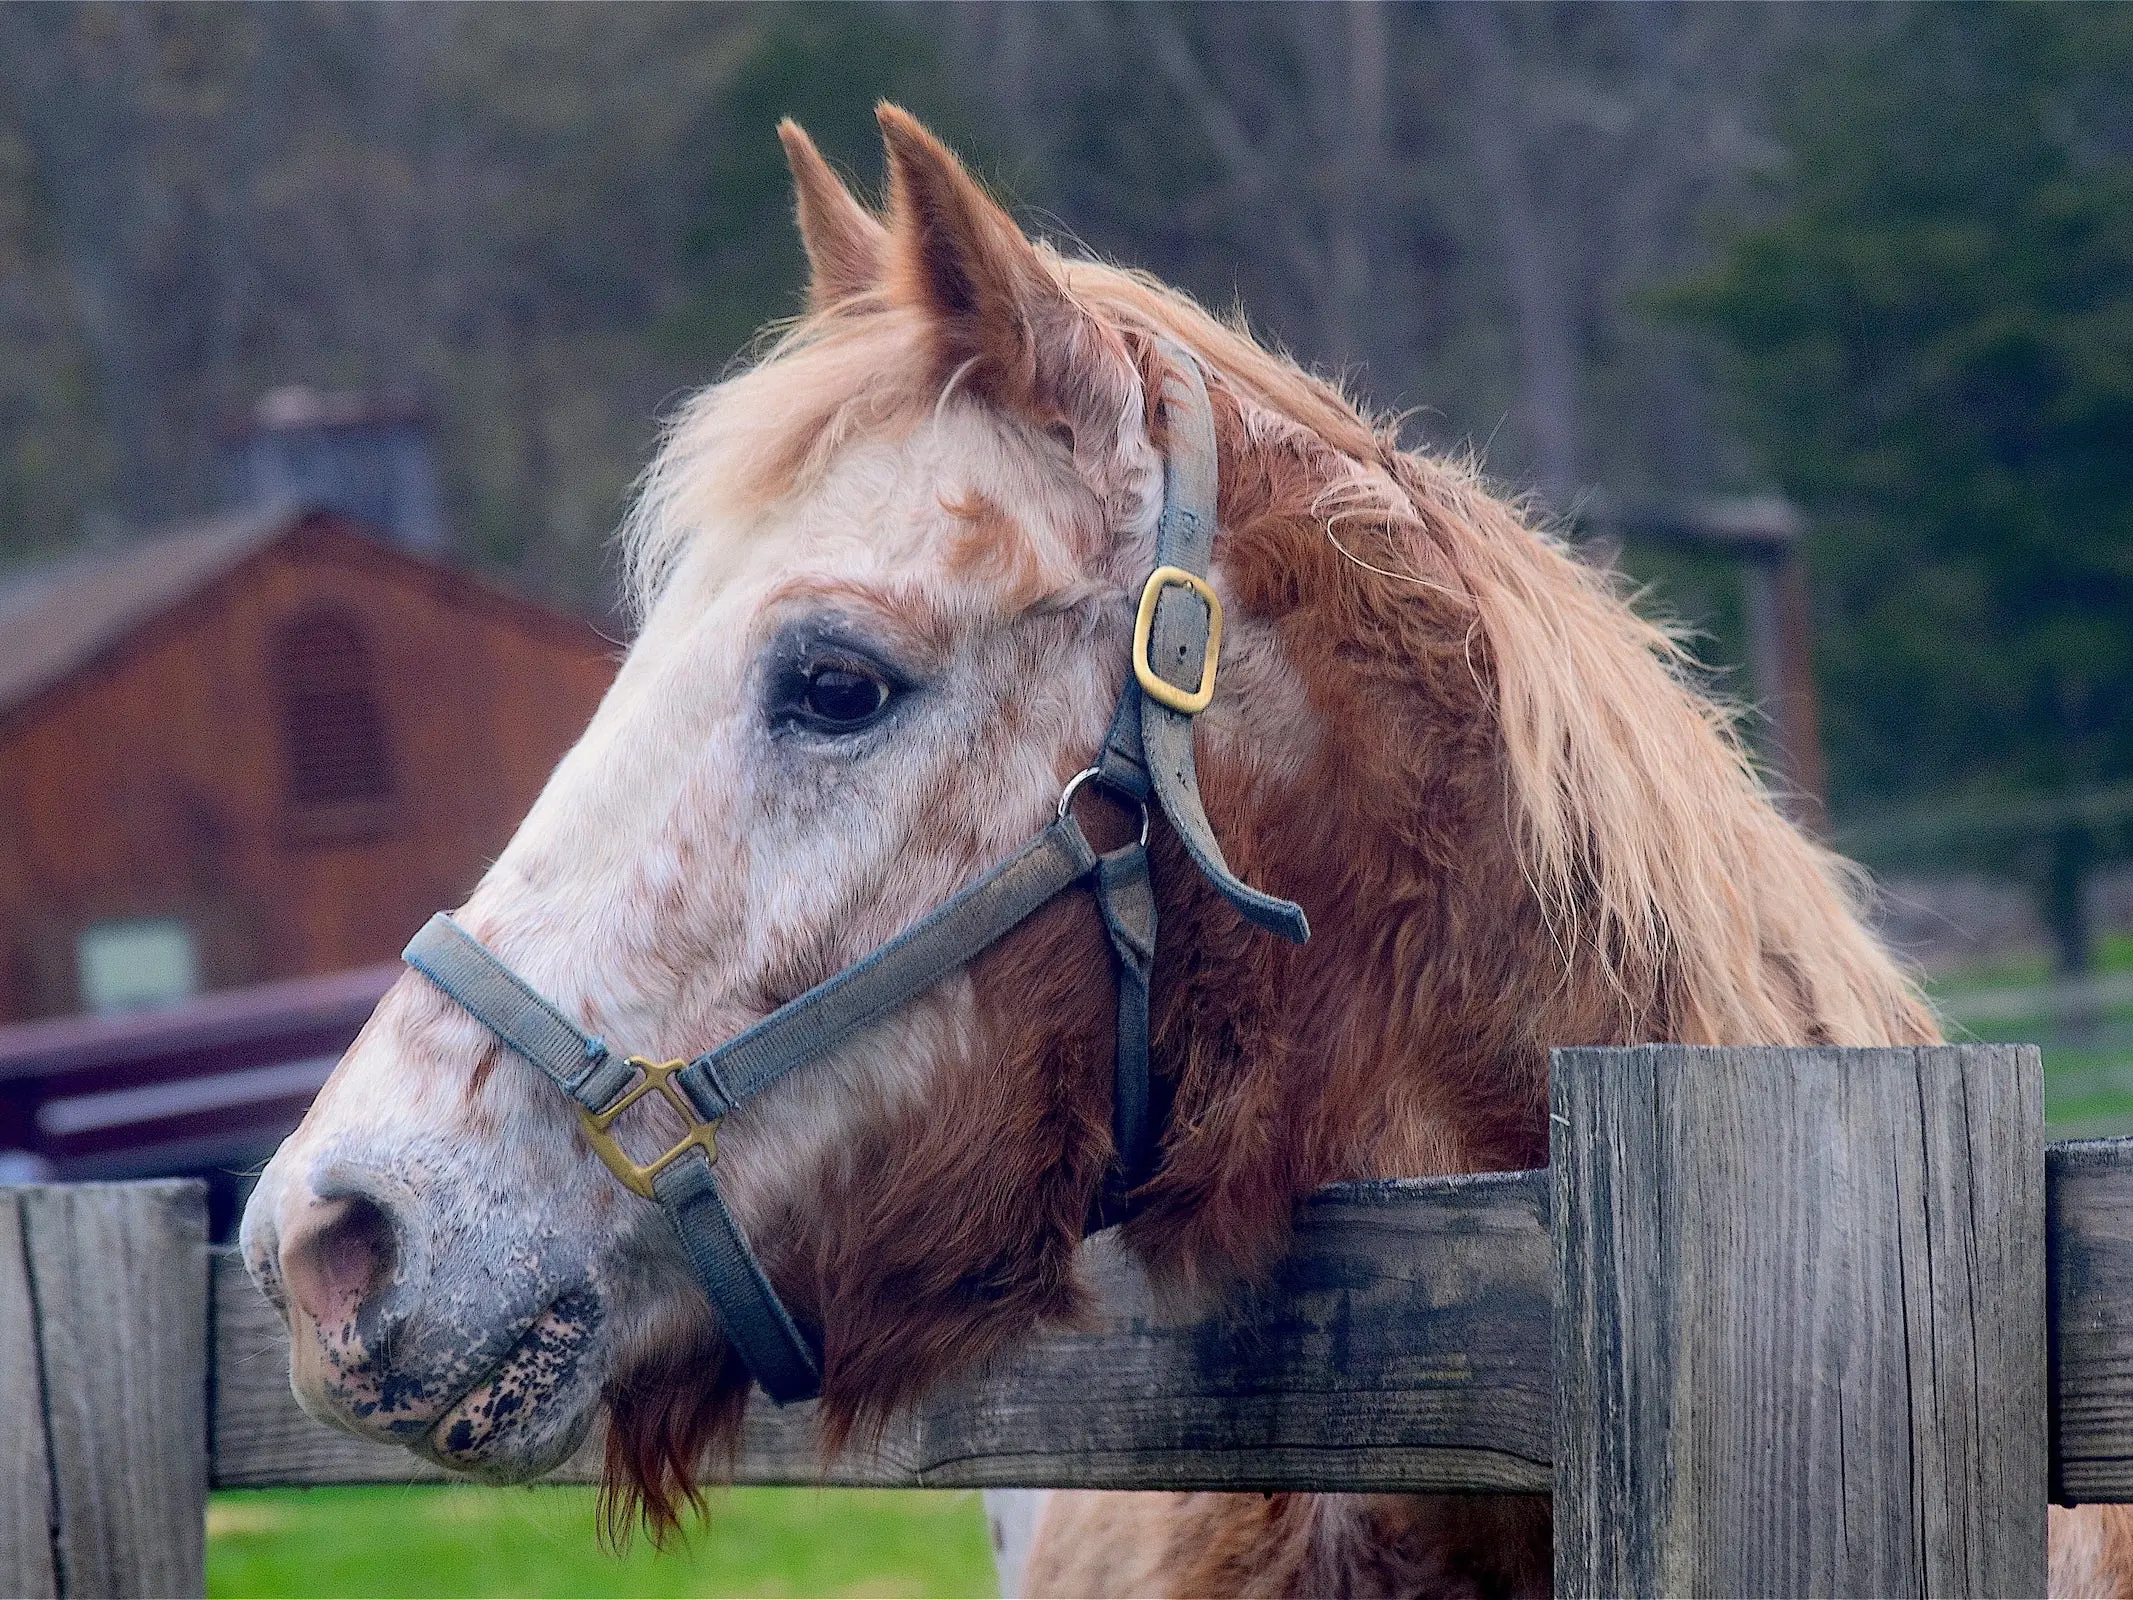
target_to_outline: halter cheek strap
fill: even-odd
[[[1248,887],[1231,872],[1201,807],[1193,758],[1192,721],[1212,695],[1221,624],[1220,603],[1206,581],[1216,520],[1216,441],[1204,382],[1192,356],[1166,343],[1171,370],[1162,397],[1170,437],[1155,571],[1144,586],[1129,678],[1097,762],[1066,786],[1055,821],[1012,856],[886,944],[703,1056],[660,1063],[620,1055],[582,1030],[444,912],[433,917],[404,951],[404,959],[573,1099],[589,1144],[627,1188],[661,1205],[731,1341],[763,1389],[780,1405],[820,1393],[820,1355],[778,1297],[721,1194],[714,1173],[717,1129],[723,1118],[798,1068],[819,1060],[993,945],[1059,894],[1086,882],[1096,900],[1112,952],[1117,994],[1113,1108],[1115,1165],[1091,1221],[1099,1227],[1124,1217],[1130,1194],[1153,1174],[1157,1142],[1149,1057],[1149,979],[1156,947],[1156,906],[1146,852],[1148,803],[1158,803],[1202,873],[1248,920],[1300,943],[1309,935],[1301,908]],[[1074,794],[1092,780],[1143,812],[1139,839],[1105,855],[1095,853],[1069,810]],[[648,1164],[632,1159],[611,1130],[631,1104],[656,1092],[691,1128],[686,1137]]]

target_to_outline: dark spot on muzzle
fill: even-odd
[[[429,1435],[429,1452],[443,1465],[458,1468],[478,1467],[515,1435],[537,1433],[545,1424],[542,1403],[574,1391],[583,1359],[599,1329],[603,1313],[598,1297],[582,1288],[562,1295],[532,1323],[490,1372],[446,1411]]]

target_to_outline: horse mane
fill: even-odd
[[[1781,814],[1723,707],[1699,690],[1678,640],[1636,612],[1619,586],[1486,487],[1474,464],[1416,453],[1335,387],[1144,274],[1044,251],[1047,269],[1140,365],[1143,394],[1159,390],[1159,337],[1192,349],[1208,369],[1222,468],[1222,570],[1236,614],[1271,624],[1306,695],[1349,743],[1305,757],[1303,793],[1275,795],[1203,738],[1204,789],[1230,858],[1253,882],[1304,898],[1325,935],[1301,950],[1248,934],[1157,838],[1168,965],[1158,970],[1156,1045],[1175,1088],[1174,1139],[1125,1236],[1159,1282],[1187,1293],[1249,1276],[1280,1252],[1296,1196],[1336,1177],[1432,1173],[1545,1160],[1546,1050],[1557,1043],[1892,1044],[1935,1039],[1931,1011],[1858,915],[1863,879]],[[1031,1189],[1011,1209],[1030,1237],[928,1239],[925,1226],[977,1157],[971,1139],[921,1119],[845,1163],[897,1169],[864,1195],[870,1228],[893,1214],[898,1251],[868,1237],[832,1240],[818,1261],[787,1263],[796,1286],[840,1283],[839,1359],[822,1403],[825,1447],[878,1430],[890,1406],[1035,1322],[1073,1313],[1072,1249],[1108,1142],[1106,1108],[1064,1099],[1040,1120],[995,1107],[986,1126],[1015,1132]],[[847,439],[940,415],[956,384],[927,360],[923,319],[880,291],[817,307],[782,330],[754,364],[686,404],[647,474],[622,540],[639,610],[700,593],[782,497],[804,492]],[[737,1426],[745,1376],[725,1357],[716,1383],[687,1382],[720,1343],[699,1329],[677,1331],[610,1404],[608,1509],[616,1531],[639,1509],[657,1536],[694,1496],[693,1464]],[[1016,1060],[1106,1032],[1092,1016],[1062,1031],[1090,963],[1012,944],[991,956],[1016,1019],[994,1042]],[[994,1065],[962,1064],[972,1106],[1006,1082]],[[1063,1057],[1036,1069],[1047,1084],[1080,1081]],[[965,1280],[1016,1284],[1008,1298],[966,1295]],[[1278,765],[1279,730],[1242,728]]]
[[[1218,433],[1226,463],[1271,449],[1304,466],[1320,533],[1382,612],[1424,595],[1435,604],[1428,626],[1463,615],[1476,686],[1496,727],[1524,874],[1555,933],[1565,985],[1594,972],[1629,1010],[1629,1036],[1707,1042],[1886,1044],[1938,1037],[1915,983],[1863,925],[1864,875],[1786,820],[1742,744],[1733,712],[1692,682],[1693,663],[1670,630],[1638,614],[1613,574],[1596,569],[1487,486],[1472,460],[1436,458],[1402,447],[1396,425],[1369,415],[1341,390],[1148,274],[1039,248],[1058,281],[1086,309],[1119,332],[1155,378],[1154,334],[1191,348],[1207,365],[1218,394]],[[632,596],[644,611],[710,528],[746,529],[759,505],[805,488],[843,442],[864,430],[932,415],[946,398],[911,351],[924,336],[920,316],[875,290],[814,311],[785,325],[750,367],[688,402],[647,474],[621,540]],[[1663,989],[1665,1017],[1638,1014]]]

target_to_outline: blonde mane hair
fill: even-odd
[[[1464,617],[1466,650],[1498,734],[1521,867],[1560,948],[1564,986],[1596,969],[1627,1011],[1631,1036],[1711,1043],[1895,1043],[1937,1039],[1936,1024],[1911,979],[1861,922],[1863,875],[1784,818],[1742,744],[1731,712],[1697,688],[1679,640],[1632,608],[1613,575],[1595,569],[1489,489],[1472,461],[1440,459],[1401,447],[1396,424],[1369,416],[1337,388],[1150,275],[1038,248],[1058,284],[1154,368],[1153,334],[1192,349],[1237,410],[1223,415],[1225,460],[1299,435],[1326,469],[1312,500],[1324,534],[1363,585],[1428,598],[1438,613]],[[703,529],[745,527],[761,504],[804,490],[843,442],[868,429],[910,424],[935,413],[948,397],[916,351],[925,337],[924,317],[877,289],[816,310],[787,324],[749,367],[686,403],[647,474],[621,540],[633,595],[645,609]],[[1639,1014],[1661,995],[1666,1015]]]

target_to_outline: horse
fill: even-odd
[[[1169,813],[1140,811],[1159,939],[1144,1017],[1159,1135],[1117,1235],[1172,1300],[1210,1304],[1281,1257],[1297,1200],[1330,1181],[1542,1165],[1550,1046],[1650,1042],[1894,1045],[1935,1041],[1934,1014],[1862,918],[1863,880],[1787,818],[1675,637],[1462,460],[1419,452],[1329,384],[1150,277],[1034,242],[915,118],[884,104],[887,214],[857,200],[796,125],[781,125],[810,275],[806,309],[743,368],[681,406],[639,488],[621,545],[641,625],[597,714],[453,923],[545,1001],[561,1029],[676,1059],[759,1026],[959,895],[1060,814],[1142,663],[1131,641],[1162,531],[1181,422],[1164,398],[1190,366],[1212,431],[1213,548],[1205,583],[1226,618],[1212,696],[1187,725],[1201,802],[1228,871],[1307,912],[1313,936],[1288,943],[1247,922]],[[312,1416],[482,1478],[520,1481],[552,1469],[604,1418],[610,1525],[671,1530],[738,1429],[751,1369],[665,1218],[610,1175],[665,1147],[634,1113],[596,1150],[595,1128],[434,976],[413,969],[390,990],[259,1182],[242,1222],[246,1265],[290,1325],[292,1387]],[[1067,894],[723,1117],[711,1170],[764,1291],[818,1354],[822,1448],[862,1441],[931,1386],[1086,1308],[1075,1257],[1122,1155],[1114,1123],[1123,982],[1098,906]],[[1034,1592],[1069,1594],[1541,1594],[1550,1584],[1549,1505],[1534,1497],[1055,1493],[1026,1570]],[[2054,1593],[2129,1593],[2133,1524],[2098,1509],[2052,1513]],[[1086,793],[1075,807],[1105,849],[1131,844],[1133,797]]]

